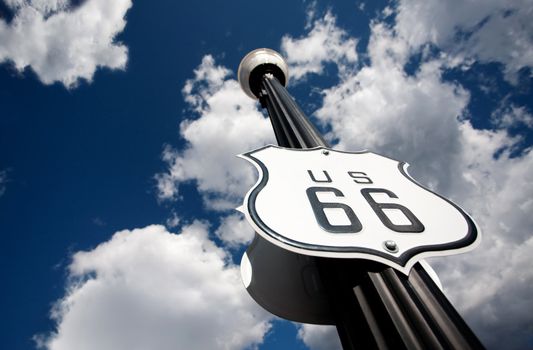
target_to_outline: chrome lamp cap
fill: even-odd
[[[288,80],[288,65],[282,56],[277,52],[271,49],[265,48],[260,48],[252,51],[243,58],[238,69],[238,80],[243,91],[250,97],[254,99],[259,99],[261,80],[265,74],[272,74],[285,87]]]

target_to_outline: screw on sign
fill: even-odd
[[[243,91],[252,98],[257,99],[268,112],[279,147],[271,145],[240,155],[254,164],[259,174],[258,181],[248,193],[241,209],[257,234],[241,260],[241,272],[247,291],[263,307],[276,315],[299,322],[336,325],[343,348],[478,349],[484,347],[435,283],[434,273],[422,259],[426,257],[458,253],[473,249],[480,241],[479,230],[472,219],[457,205],[418,184],[407,172],[407,164],[370,152],[343,152],[331,149],[284,87],[288,79],[288,67],[281,55],[269,49],[257,49],[245,56],[239,67],[238,76]]]

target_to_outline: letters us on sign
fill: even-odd
[[[382,262],[407,273],[413,264],[424,257],[457,253],[471,249],[478,243],[480,235],[474,222],[461,208],[443,197],[428,190],[414,181],[407,172],[407,164],[370,152],[343,152],[322,148],[302,150],[287,149],[270,145],[242,155],[256,166],[260,176],[257,183],[247,194],[243,208],[248,221],[259,234],[271,242],[285,249],[302,254],[342,258],[363,258]]]

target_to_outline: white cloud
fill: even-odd
[[[223,218],[219,227],[215,233],[227,246],[232,247],[237,247],[243,244],[249,243],[253,239],[254,235],[254,231],[243,215],[239,213],[235,213],[237,214],[232,214]]]
[[[82,79],[91,81],[97,68],[124,69],[127,61],[127,47],[114,39],[126,26],[125,15],[132,4],[131,0],[87,0],[77,7],[71,9],[66,0],[11,0],[6,3],[16,12],[10,24],[0,18],[0,62],[12,62],[18,71],[23,71],[30,66],[44,84],[51,84],[58,81],[69,87],[73,87]]]
[[[533,220],[531,213],[533,202],[533,152],[526,150],[522,156],[514,158],[509,157],[509,151],[504,151],[497,159],[492,155],[508,141],[502,132],[492,133],[464,128],[464,149],[461,161],[450,165],[460,171],[451,193],[471,212],[482,228],[483,234],[483,242],[477,250],[466,255],[447,259],[436,259],[435,269],[439,272],[446,292],[465,315],[482,339],[492,348],[526,348],[528,335],[526,329],[533,327],[533,318],[522,310],[533,308],[532,288],[533,284],[532,264],[529,251],[533,241]]]
[[[178,227],[181,221],[181,219],[178,214],[174,211],[173,210],[171,216],[167,219],[166,224],[168,228],[171,228]]]
[[[69,4],[69,0],[3,0],[9,8],[13,10],[18,10],[26,6],[30,6],[37,10],[45,15],[52,13],[59,10],[63,10],[67,8]]]
[[[459,149],[458,140],[460,136],[457,119],[461,114],[468,102],[468,93],[458,85],[441,82],[439,66],[433,62],[423,65],[416,76],[410,77],[403,70],[403,64],[407,58],[405,45],[384,26],[378,24],[373,26],[373,33],[368,50],[373,64],[363,68],[356,74],[346,78],[338,85],[324,91],[323,106],[314,114],[321,120],[332,126],[332,136],[339,139],[338,148],[350,150],[359,150],[367,148],[377,152],[390,153],[393,149],[395,157],[413,164],[423,164],[426,169],[421,176],[425,183],[440,181],[440,188],[446,190],[448,186],[450,173],[443,174],[442,164],[453,163]]]
[[[310,349],[315,350],[338,350],[343,349],[335,326],[323,326],[307,324],[302,324],[299,328],[298,332],[298,336]]]
[[[291,80],[297,81],[305,78],[308,74],[315,73],[323,73],[324,68],[326,63],[335,63],[342,75],[354,70],[358,58],[356,50],[357,40],[349,37],[345,31],[336,26],[336,18],[329,12],[322,18],[315,20],[310,31],[305,37],[295,38],[287,35],[282,38],[282,51],[286,59],[289,66],[289,75]],[[310,16],[314,15],[312,7]]]
[[[529,128],[533,128],[533,116],[529,113],[525,107],[521,106],[517,106],[513,104],[503,103],[499,108],[492,113],[491,118],[492,121],[495,126],[506,129],[506,128],[520,126],[525,126]]]
[[[261,309],[247,294],[240,279],[239,269],[229,262],[229,257],[225,251],[217,247],[207,238],[208,232],[205,224],[195,222],[177,235],[171,233],[161,226],[149,226],[144,228],[117,232],[110,240],[87,252],[79,252],[74,255],[69,271],[70,282],[67,287],[66,294],[54,307],[51,317],[57,322],[57,330],[49,334],[35,337],[39,346],[48,350],[139,349],[242,349],[259,344],[270,327],[271,316]]]
[[[168,228],[174,228],[178,226],[180,224],[181,220],[181,219],[178,214],[174,211],[173,212],[172,210],[171,215],[168,219],[167,217],[166,223],[165,223]]]
[[[246,96],[241,90],[236,80],[230,78],[232,72],[223,66],[217,66],[213,57],[207,54],[195,72],[195,77],[187,81],[182,91],[185,99],[194,115],[181,123],[180,134],[188,142],[185,151],[179,151],[167,146],[163,153],[163,159],[169,166],[169,171],[156,175],[159,199],[172,199],[179,198],[179,184],[194,180],[208,208],[219,210],[232,209],[239,204],[247,190],[252,186],[256,179],[256,174],[254,168],[234,156],[275,141],[269,120],[259,111],[257,103]],[[335,25],[335,17],[329,13],[323,18],[315,21],[309,37],[300,39],[293,39],[287,36],[283,38],[283,45],[288,56],[292,74],[297,70],[300,78],[311,72],[319,72],[325,62],[335,62],[343,72],[348,71],[347,64],[357,62],[357,55],[355,51],[356,40],[348,38],[346,33]]]
[[[533,276],[531,258],[531,251],[533,247],[533,238],[529,236],[527,240],[515,243],[510,242],[505,238],[501,239],[492,235],[481,248],[489,252],[476,252],[471,256],[462,258],[461,262],[448,267],[443,260],[441,268],[446,279],[448,293],[457,304],[460,309],[464,310],[468,320],[489,348],[500,349],[524,349],[530,347],[532,317],[529,311],[533,305],[532,288]],[[472,291],[465,293],[460,291],[471,287]],[[500,234],[505,236],[508,232],[501,230]]]
[[[442,73],[448,62],[441,57],[423,59],[418,71],[410,77],[403,68],[410,57],[410,43],[387,26],[374,22],[368,50],[371,64],[351,75],[343,77],[338,85],[324,91],[323,106],[314,114],[331,127],[331,139],[338,139],[338,148],[352,150],[366,148],[412,164],[410,171],[417,179],[456,201],[472,214],[480,225],[484,236],[481,246],[474,252],[461,256],[433,259],[437,271],[449,296],[489,347],[522,348],[527,345],[527,330],[533,326],[533,318],[523,310],[533,309],[532,288],[533,284],[532,263],[526,257],[532,238],[533,219],[530,213],[533,206],[533,153],[529,148],[516,157],[510,156],[522,141],[519,137],[510,137],[505,130],[475,130],[465,118],[471,93],[457,83],[443,82]],[[530,117],[516,106],[509,111],[514,114],[506,119],[500,112],[500,126],[508,125],[508,120],[527,122]]]
[[[508,80],[515,81],[517,72],[524,67],[531,67],[533,63],[533,23],[531,19],[533,15],[533,3],[528,0],[504,1],[499,0],[449,1],[429,0],[431,1],[401,0],[398,4],[397,22],[395,27],[400,36],[406,39],[410,46],[415,50],[426,43],[433,43],[446,51],[453,56],[458,56],[461,60],[467,57],[473,58],[482,62],[502,62]]]
[[[180,133],[187,143],[186,150],[180,151],[167,147],[162,155],[169,168],[167,172],[156,175],[159,199],[169,199],[179,197],[179,184],[194,180],[206,204],[210,209],[223,210],[232,209],[241,204],[244,195],[256,180],[255,169],[236,157],[236,155],[275,141],[269,120],[257,109],[256,103],[242,92],[237,81],[229,78],[230,71],[222,66],[217,66],[212,56],[205,56],[201,64],[195,71],[195,78],[188,81],[182,91],[194,114],[192,118],[184,120],[180,126]]]

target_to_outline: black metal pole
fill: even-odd
[[[335,315],[337,329],[344,349],[484,349],[483,345],[420,264],[415,265],[408,276],[382,264],[360,259],[340,259],[314,258],[323,283],[326,287],[332,310]],[[259,97],[262,106],[268,110],[278,144],[283,147],[294,148],[330,147],[301,110],[285,88],[274,75],[267,73],[261,77]]]

